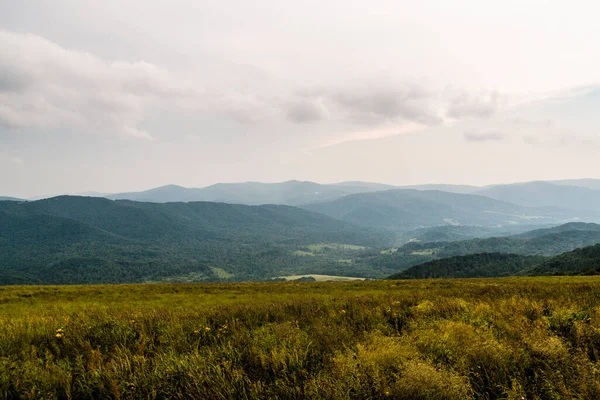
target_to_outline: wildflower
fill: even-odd
[[[389,396],[390,394],[390,392],[389,391],[385,391],[385,396]]]
[[[346,312],[347,311],[343,309],[339,311],[341,314],[345,314]]]
[[[198,334],[199,332],[199,330],[194,330],[193,332],[194,334]]]
[[[132,384],[131,383],[128,387],[128,388],[130,391],[134,391],[135,390],[135,386]]]
[[[208,332],[212,329],[209,327],[205,327],[205,331]]]
[[[56,333],[56,338],[60,338],[59,339],[63,337],[63,333]]]
[[[60,328],[56,330],[56,335],[55,333],[56,338],[60,338],[59,339],[63,337],[64,336],[64,332],[63,329]]]

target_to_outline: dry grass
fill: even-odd
[[[513,278],[489,280],[384,281],[300,283],[78,286],[66,287],[0,287],[0,398],[108,398],[311,399],[589,399],[600,398],[600,279],[591,277],[554,278]]]

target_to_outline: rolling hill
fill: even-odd
[[[105,283],[138,282],[174,277],[194,277],[201,280],[212,280],[224,275],[247,280],[262,279],[288,272],[287,267],[310,264],[319,272],[318,259],[294,257],[292,251],[298,247],[318,243],[345,243],[351,245],[378,245],[391,241],[388,235],[356,227],[325,216],[290,206],[250,206],[205,202],[159,204],[73,196],[61,196],[33,202],[0,202],[0,283]]]
[[[409,185],[396,187],[399,189],[405,189],[428,190],[438,190],[452,193],[465,194],[471,194],[476,192],[482,189],[481,187],[469,185],[463,185],[441,184],[423,184],[419,185]]]
[[[429,252],[443,258],[452,256],[481,253],[511,253],[527,255],[542,255],[549,256],[558,254],[578,248],[595,244],[600,242],[600,230],[568,230],[560,231],[556,228],[556,232],[551,231],[546,234],[540,234],[540,230],[535,230],[535,234],[527,233],[514,236],[502,237],[480,238],[450,242],[428,243],[409,243],[402,247],[403,251],[420,252]]]
[[[559,234],[565,232],[575,231],[580,232],[600,232],[600,225],[593,223],[573,222],[557,226],[538,229],[529,231],[514,235],[515,237],[524,238],[532,238],[555,234]]]
[[[591,189],[600,190],[600,179],[567,179],[563,180],[549,181],[551,183],[558,185],[570,186],[574,186],[586,188]]]
[[[477,191],[476,194],[519,205],[529,207],[555,207],[564,209],[597,211],[600,210],[600,190],[591,189],[586,187],[581,187],[566,185],[559,185],[547,182],[529,182],[504,185],[490,186]]]
[[[595,245],[580,248],[551,257],[531,256],[512,254],[492,253],[474,254],[462,256],[455,256],[427,262],[414,266],[396,274],[390,276],[389,279],[411,279],[496,277],[516,275],[528,275],[532,276],[547,275],[600,275],[600,244]]]
[[[320,184],[312,182],[294,181],[288,181],[279,183],[263,183],[257,182],[235,183],[220,183],[202,188],[187,188],[174,185],[170,185],[139,192],[122,193],[105,196],[112,200],[122,199],[138,201],[163,203],[168,202],[183,202],[200,201],[221,202],[235,204],[257,205],[266,204],[298,205],[326,201],[338,198],[348,194],[385,190],[394,186],[365,182],[345,182],[334,184]]]
[[[600,274],[600,244],[577,249],[553,257],[535,266],[524,271],[524,274],[531,275],[577,275]]]
[[[567,222],[578,216],[577,214],[554,209],[524,207],[478,195],[461,194],[438,191],[403,189],[395,189],[384,191],[348,195],[332,201],[305,205],[305,209],[318,212],[348,222],[363,226],[387,229],[403,232],[419,228],[443,225],[467,225],[489,227],[513,225],[526,225],[555,224]]]
[[[517,235],[523,233],[528,234],[534,226],[526,225],[510,225],[499,227],[488,227],[460,225],[444,225],[417,229],[406,232],[399,233],[398,244],[405,244],[411,242],[422,242],[426,243],[433,242],[448,242],[481,238],[508,236]],[[547,229],[547,225],[541,225],[539,230]]]
[[[480,238],[450,242],[411,242],[397,248],[379,252],[365,252],[360,256],[363,263],[382,269],[401,271],[426,262],[452,257],[486,253],[496,253],[541,256],[553,256],[579,248],[600,243],[600,226],[595,224],[566,224],[554,228],[540,229],[514,236],[484,238]]]
[[[1,196],[0,196],[0,201],[26,201],[23,199],[13,197]]]
[[[488,277],[498,277],[515,275],[526,269],[539,264],[544,261],[544,257],[534,256],[526,256],[513,254],[491,253],[482,253],[463,256],[456,256],[428,262],[414,266],[406,270],[391,276],[387,279],[418,279],[441,278],[465,278]]]

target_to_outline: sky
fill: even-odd
[[[0,0],[0,195],[23,197],[95,191],[106,193],[141,190],[168,184],[198,188],[218,182],[309,180],[323,183],[356,180],[402,185],[429,183],[486,184],[533,180],[600,177],[600,52],[598,48],[600,3],[591,1],[449,1],[259,0],[255,1],[149,0]]]

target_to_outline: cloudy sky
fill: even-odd
[[[0,195],[29,196],[92,191],[109,192],[140,190],[170,183],[199,188],[216,182],[306,180],[321,182],[364,180],[395,184],[439,183],[482,184],[543,179],[600,177],[600,31],[598,2],[525,0],[486,1],[272,0],[243,1],[161,0],[0,0]]]

